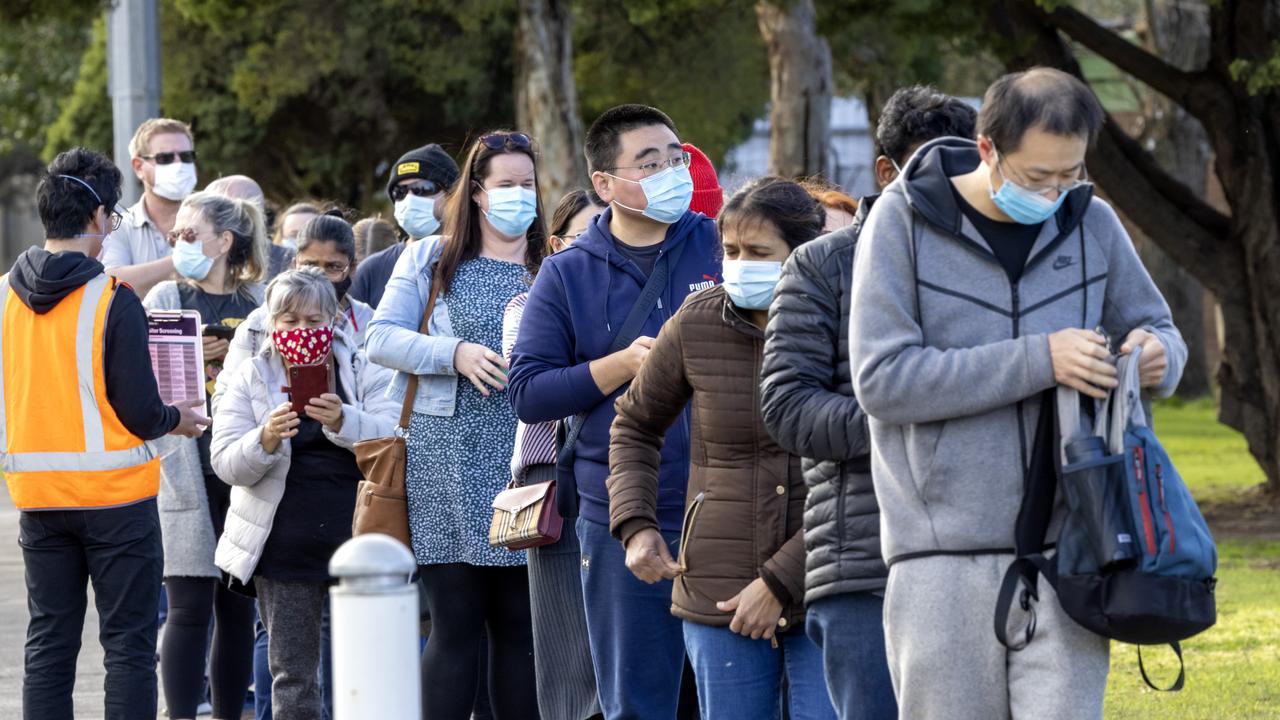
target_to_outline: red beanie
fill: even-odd
[[[693,190],[690,210],[702,213],[711,218],[716,218],[724,203],[723,190],[719,184],[716,170],[705,154],[693,144],[685,143],[682,148],[691,155],[690,170],[693,186]]]

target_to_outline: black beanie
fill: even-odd
[[[401,180],[419,178],[430,180],[445,190],[449,189],[457,179],[460,173],[458,166],[452,157],[437,144],[432,143],[405,153],[392,167],[387,187],[388,197],[393,189]]]

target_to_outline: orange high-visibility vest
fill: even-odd
[[[116,288],[115,280],[102,273],[67,296],[46,314],[39,314],[27,307],[10,287],[8,275],[0,280],[0,427],[0,445],[6,482],[15,505],[23,510],[114,508],[151,498],[159,492],[160,460],[153,446],[125,428],[107,399],[104,365],[104,338],[108,313]]]

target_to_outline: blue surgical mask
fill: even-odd
[[[439,230],[440,224],[434,213],[435,198],[418,196],[411,193],[405,196],[402,200],[395,202],[394,217],[402,229],[411,236],[418,239],[434,235]]]
[[[1027,225],[1038,225],[1052,217],[1065,200],[1068,192],[1059,192],[1056,200],[1051,200],[1041,194],[1020,186],[1006,177],[997,164],[995,170],[1001,174],[1002,186],[998,191],[993,190],[993,184],[989,175],[989,195],[998,208],[1017,223]]]
[[[212,267],[214,259],[204,254],[202,241],[193,242],[177,241],[174,246],[172,256],[174,266],[178,273],[187,278],[196,281],[204,280],[208,275]]]
[[[774,261],[724,260],[722,271],[725,289],[733,303],[739,308],[751,310],[763,310],[769,307],[781,275],[782,263]]]
[[[524,235],[537,216],[536,194],[532,189],[521,187],[505,187],[485,191],[489,198],[489,210],[485,214],[491,225],[499,232],[509,237],[518,237]]]
[[[612,176],[618,179],[639,184],[644,193],[647,204],[641,214],[660,223],[670,225],[679,220],[689,209],[692,197],[693,184],[688,166],[681,166],[667,169],[638,181]],[[636,209],[617,203],[625,209],[636,211]]]

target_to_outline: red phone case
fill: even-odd
[[[304,417],[304,410],[310,400],[326,393],[334,393],[334,384],[329,363],[319,365],[303,366],[293,366],[289,368],[290,396],[293,411]]]

